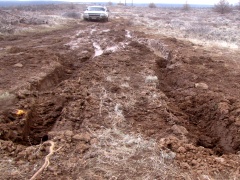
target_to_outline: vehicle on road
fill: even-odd
[[[104,6],[88,6],[86,10],[84,11],[83,15],[83,19],[86,20],[99,20],[108,21],[109,17],[109,10]]]

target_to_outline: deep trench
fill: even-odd
[[[48,140],[48,133],[53,127],[56,121],[60,118],[62,109],[67,101],[65,97],[59,95],[54,92],[54,88],[60,83],[64,80],[68,79],[72,75],[65,71],[70,67],[58,66],[50,73],[39,81],[32,83],[29,89],[31,93],[16,96],[16,101],[19,101],[15,104],[20,104],[21,108],[14,106],[3,112],[1,116],[2,117],[0,129],[0,139],[7,140],[11,141],[15,143],[25,145],[27,146],[36,145]],[[17,112],[19,109],[24,111],[22,114],[18,115]]]
[[[186,83],[186,77],[190,77],[185,74],[187,72],[176,69],[174,69],[175,73],[167,68],[167,62],[165,61],[163,62],[157,62],[156,74],[158,75],[159,83],[159,89],[165,93],[169,100],[170,104],[186,115],[189,125],[184,125],[189,132],[189,138],[195,146],[200,146],[212,149],[216,155],[220,156],[224,154],[232,153],[236,153],[240,150],[239,131],[239,127],[236,126],[231,118],[229,113],[222,114],[219,109],[219,105],[224,101],[222,96],[217,93],[213,93],[207,90],[203,89],[198,89],[194,87],[188,86],[185,84],[191,84],[190,81]]]

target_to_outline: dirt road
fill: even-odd
[[[42,33],[32,33],[27,36],[9,36],[1,40],[0,47],[0,140],[0,165],[1,179],[30,179],[44,163],[44,157],[49,153],[50,139],[54,144],[53,153],[49,159],[50,163],[47,168],[37,175],[39,179],[239,179],[240,145],[240,121],[239,114],[240,110],[239,93],[240,83],[239,54],[221,49],[208,49],[204,47],[190,42],[148,33],[139,27],[129,26],[128,21],[118,18],[106,23],[81,21],[76,25],[65,29]]]

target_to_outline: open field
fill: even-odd
[[[210,180],[240,179],[239,169],[240,165],[240,60],[240,27],[239,10],[225,15],[220,15],[208,9],[196,9],[186,12],[176,9],[154,9],[135,7],[110,7],[111,15],[109,22],[89,22],[81,20],[81,14],[85,6],[72,5],[50,5],[0,9],[0,141],[0,179],[111,179],[187,179]]]

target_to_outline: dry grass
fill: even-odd
[[[134,8],[130,10],[132,13],[134,24],[139,26],[140,25],[146,28],[147,32],[166,35],[172,37],[188,39],[188,40],[200,43],[200,44],[217,45],[221,47],[240,48],[239,29],[239,25],[238,21],[239,17],[239,12],[232,12],[223,16],[221,16],[217,13],[210,9],[192,9],[191,11],[185,12],[178,9],[161,9],[157,8],[156,10],[152,9],[150,10],[147,8]],[[144,16],[140,17],[143,11],[146,12]]]
[[[178,178],[182,179],[186,179],[187,175],[181,172],[173,163],[176,155],[175,153],[169,150],[164,150],[159,147],[157,142],[153,139],[145,139],[140,134],[130,133],[131,124],[124,118],[123,109],[127,109],[129,110],[133,107],[136,100],[139,95],[137,91],[128,94],[127,101],[118,101],[111,92],[107,92],[104,87],[98,87],[99,91],[101,88],[99,107],[99,113],[104,120],[102,121],[107,121],[109,125],[108,127],[102,127],[102,129],[95,131],[90,128],[87,130],[97,139],[97,143],[92,145],[83,158],[86,167],[83,173],[81,173],[81,178],[86,179],[90,178],[97,179],[142,179],[146,180],[155,179],[174,179]],[[130,80],[128,77],[114,77],[109,74],[106,77],[106,81],[110,82],[117,81],[121,84],[125,83],[125,79]],[[145,76],[151,83],[156,81],[156,76]],[[102,117],[102,111],[108,111],[108,117]],[[106,104],[107,99],[111,99],[112,104]],[[142,82],[146,84],[146,88],[149,87],[146,82]],[[131,86],[129,88],[131,92]]]
[[[26,175],[26,174],[20,171],[15,165],[15,164],[14,160],[8,157],[9,158],[4,158],[0,160],[0,171],[1,175],[0,180],[2,176],[3,177],[8,177],[12,175],[16,175],[20,178],[18,179],[23,179]]]
[[[78,6],[76,10],[73,12],[72,8],[68,7],[67,5],[63,6],[46,5],[42,6],[29,6],[17,7],[13,8],[9,7],[8,9],[0,8],[0,35],[17,34],[27,32],[38,32],[49,31],[62,28],[67,25],[68,26],[72,26],[69,24],[76,24],[81,18],[81,14],[83,6]]]
[[[94,176],[100,176],[105,179],[158,179],[156,178],[165,179],[170,179],[180,177],[184,178],[186,175],[179,173],[178,168],[174,166],[173,161],[175,157],[176,153],[169,151],[165,151],[158,148],[155,140],[151,139],[145,140],[141,135],[131,134],[123,131],[116,127],[109,129],[103,129],[93,134],[98,138],[98,143],[93,147],[90,150],[85,156],[86,159],[88,159],[88,165],[89,167],[86,174],[90,174]],[[94,158],[89,158],[90,157],[96,157]]]

